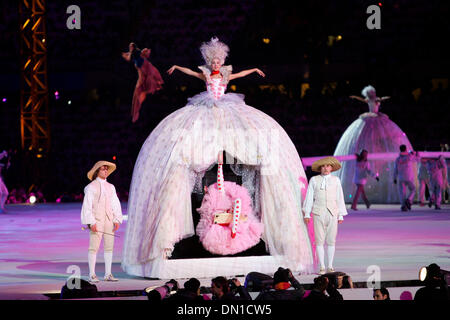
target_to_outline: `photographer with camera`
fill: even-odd
[[[337,289],[337,282],[333,281],[330,281],[328,277],[324,275],[314,278],[314,283],[313,288],[308,296],[303,300],[307,302],[324,301],[339,301],[344,299]],[[328,295],[325,293],[327,291]]]
[[[332,272],[324,274],[324,276],[328,278],[329,282],[329,286],[336,288],[336,289],[353,288],[353,283],[350,276],[343,272],[342,272],[336,271],[338,272]]]
[[[220,276],[213,279],[212,278],[211,289],[213,296],[213,300],[225,301],[246,300],[252,300],[252,299],[248,292],[246,288],[242,286],[239,280],[235,278],[228,280],[224,277]],[[239,296],[236,295],[239,294]]]
[[[273,289],[264,290],[257,296],[255,300],[302,300],[305,293],[303,286],[296,280],[292,273],[290,269],[285,269],[281,267],[274,273],[273,284]]]
[[[417,301],[436,300],[441,301],[449,300],[450,298],[448,287],[445,277],[440,268],[437,264],[433,263],[427,267],[427,274],[425,280],[425,287],[418,289],[414,297],[414,300]]]
[[[205,301],[204,297],[200,294],[200,282],[197,278],[192,278],[190,279],[184,283],[184,289],[180,289],[174,294],[167,299],[170,301],[194,301],[198,302]]]

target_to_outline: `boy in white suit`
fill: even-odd
[[[312,163],[312,170],[321,174],[311,178],[308,187],[303,209],[305,214],[304,220],[307,225],[311,218],[310,214],[314,214],[314,229],[316,246],[316,250],[320,265],[319,274],[325,274],[324,251],[324,243],[326,242],[327,246],[328,266],[328,272],[334,272],[333,263],[338,225],[343,222],[343,216],[348,214],[346,209],[342,187],[340,180],[337,176],[331,175],[331,172],[339,170],[342,166],[337,159],[333,157],[328,157]]]
[[[99,281],[95,273],[96,256],[99,249],[102,238],[104,237],[104,250],[105,272],[104,281],[118,281],[111,272],[113,247],[114,243],[114,232],[117,231],[123,220],[120,202],[117,196],[116,191],[114,186],[106,181],[106,178],[116,169],[116,165],[110,162],[104,161],[98,161],[87,175],[92,182],[86,186],[84,190],[85,196],[83,202],[81,213],[81,223],[87,225],[90,230],[90,237],[88,258],[89,270],[89,281],[94,283]]]

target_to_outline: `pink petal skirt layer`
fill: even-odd
[[[201,207],[197,209],[201,216],[199,223],[196,230],[201,242],[205,249],[212,253],[223,255],[235,254],[246,250],[257,244],[260,240],[261,235],[263,231],[263,226],[255,216],[251,204],[251,199],[246,188],[232,182],[224,181],[225,191],[225,196],[218,190],[216,183],[210,186],[207,193],[204,198]],[[214,223],[214,214],[217,212],[223,212],[228,209],[232,209],[233,203],[236,198],[241,198],[241,217],[247,216],[247,220],[239,222],[235,238],[231,238],[231,222],[228,227]]]

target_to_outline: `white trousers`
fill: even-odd
[[[419,201],[422,203],[426,202],[425,201],[425,190],[427,186],[430,192],[430,197],[431,195],[431,190],[430,186],[429,179],[425,179],[427,180],[419,180]]]
[[[97,253],[100,247],[101,241],[104,237],[104,252],[112,252],[114,243],[114,236],[101,233],[102,232],[94,232],[90,231],[89,252]],[[96,226],[98,231],[102,231],[107,233],[114,234],[113,230],[114,226],[113,222],[106,218],[105,221],[96,221]]]
[[[412,205],[414,198],[416,189],[414,183],[411,181],[399,181],[398,184],[398,189],[399,199],[402,206],[406,204],[405,203],[406,199],[408,199]],[[406,197],[406,188],[410,189],[409,190],[409,193]]]
[[[327,211],[322,213],[318,215],[314,213],[314,227],[315,241],[316,245],[322,246],[325,242],[329,246],[334,246],[336,241],[338,225],[338,216],[333,216],[327,208]]]
[[[442,198],[442,188],[440,183],[437,183],[432,180],[431,183],[430,196],[436,206],[437,204],[438,208],[441,204]]]

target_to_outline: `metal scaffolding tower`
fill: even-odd
[[[47,55],[45,13],[45,0],[19,0],[20,43],[21,89],[20,105],[21,107],[21,137],[22,149],[34,157],[40,158],[44,157],[48,154],[50,146],[50,133],[48,103],[47,64]]]

